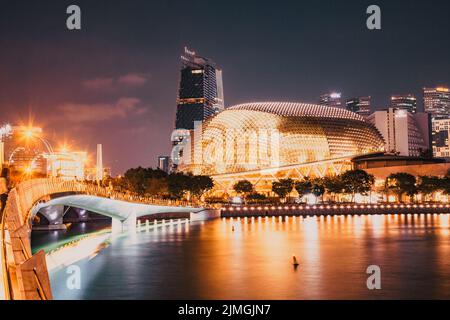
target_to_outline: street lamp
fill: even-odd
[[[23,130],[23,135],[26,139],[30,139],[35,138],[40,140],[45,146],[49,154],[53,154],[54,153],[52,147],[49,142],[49,141],[43,138],[39,135],[37,135],[33,128],[27,128],[24,132]]]

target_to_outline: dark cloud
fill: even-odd
[[[49,117],[54,121],[58,122],[63,120],[67,122],[80,123],[94,123],[111,120],[119,118],[126,118],[138,115],[143,115],[149,110],[141,106],[141,100],[133,97],[123,97],[112,103],[99,103],[89,104],[67,103],[57,106],[53,117]]]
[[[115,91],[126,88],[134,87],[136,88],[141,87],[147,83],[148,79],[148,75],[140,73],[127,73],[116,78],[112,77],[98,77],[90,79],[85,80],[82,82],[82,86],[90,90],[99,91]]]

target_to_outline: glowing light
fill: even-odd
[[[34,135],[33,131],[30,129],[28,129],[23,132],[25,133],[23,133],[26,138],[32,138]]]
[[[308,205],[315,205],[317,202],[317,198],[314,194],[310,193],[304,196]]]

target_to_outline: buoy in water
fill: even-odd
[[[297,259],[295,255],[293,255],[293,266],[296,267],[299,265],[299,261],[298,263]]]

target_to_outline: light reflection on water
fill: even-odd
[[[414,215],[343,216],[325,217],[289,217],[281,220],[277,217],[220,219],[207,222],[167,227],[162,229],[140,232],[130,237],[118,238],[92,260],[79,262],[82,272],[82,290],[68,291],[65,286],[67,276],[63,270],[50,275],[55,298],[64,299],[76,298],[87,299],[379,299],[406,298],[450,298],[450,262],[449,215],[420,214]],[[365,269],[371,264],[380,265],[382,274],[382,290],[367,290]],[[292,255],[296,256],[301,264],[296,270],[291,266]]]

